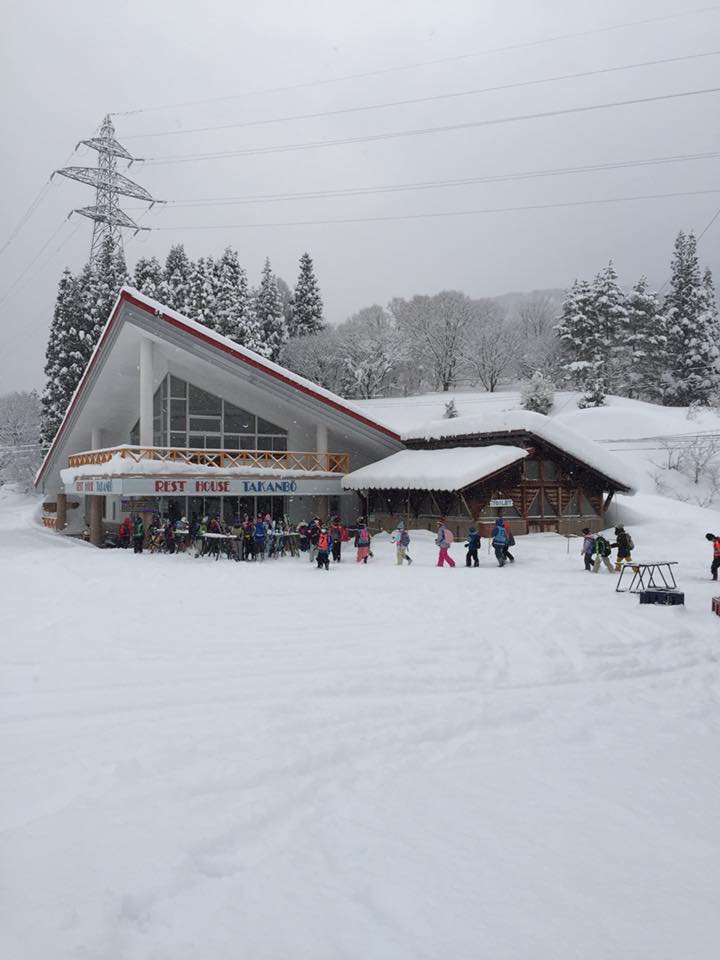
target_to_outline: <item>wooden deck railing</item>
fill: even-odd
[[[233,467],[258,467],[285,470],[301,470],[313,472],[328,472],[342,474],[349,472],[349,454],[285,451],[227,450],[125,446],[76,453],[68,457],[68,467],[77,467],[87,465],[99,465],[109,462],[114,455],[139,463],[148,460],[216,467],[222,469]]]

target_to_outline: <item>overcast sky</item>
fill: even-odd
[[[720,56],[688,60],[589,77],[338,115],[186,134],[172,132],[440,95],[720,49],[720,7],[697,14],[702,0],[503,0],[264,1],[72,0],[65,2],[5,0],[0,45],[1,130],[0,247],[56,166],[94,164],[96,154],[86,150],[70,157],[77,140],[92,136],[106,112],[141,111],[115,117],[118,138],[137,156],[156,158],[371,136],[720,86]],[[123,204],[152,229],[125,245],[130,268],[141,254],[164,258],[171,243],[184,242],[190,255],[217,254],[232,243],[255,284],[266,255],[277,273],[294,286],[298,258],[306,249],[313,255],[329,321],[339,322],[365,304],[455,287],[475,296],[568,285],[577,276],[591,276],[612,257],[625,285],[645,272],[658,285],[665,280],[675,234],[680,228],[702,230],[720,205],[720,194],[587,206],[375,222],[287,225],[288,221],[346,220],[513,207],[720,188],[717,158],[663,165],[358,196],[196,207],[168,206],[146,216],[134,200]],[[686,98],[436,133],[250,156],[177,163],[134,164],[128,174],[161,199],[177,201],[362,188],[459,179],[718,151],[720,93]],[[61,268],[80,269],[88,255],[92,224],[82,217],[60,226],[70,209],[94,203],[93,189],[58,177],[29,221],[0,257],[0,283],[1,315],[0,392],[42,386],[43,354]],[[684,17],[517,48],[529,42],[683,11]],[[720,274],[720,218],[701,241],[702,260]],[[56,230],[55,237],[20,281],[15,282]],[[342,76],[376,71],[375,76],[338,80]],[[511,44],[517,49],[484,53]]]

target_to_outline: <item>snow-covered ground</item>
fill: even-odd
[[[388,541],[377,537],[368,567],[345,561],[326,573],[292,558],[254,565],[104,551],[58,537],[32,523],[32,503],[0,491],[0,582],[2,586],[2,741],[0,955],[9,960],[444,960],[716,960],[720,938],[720,619],[711,615],[706,532],[720,526],[717,513],[644,495],[621,502],[641,558],[677,558],[685,608],[640,607],[635,597],[614,593],[614,576],[585,574],[574,542],[550,534],[518,539],[516,564],[500,570],[483,551],[481,570],[436,569],[429,535],[413,536],[413,567],[396,568]]]

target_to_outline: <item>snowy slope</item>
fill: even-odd
[[[720,933],[720,668],[720,619],[711,616],[705,533],[715,514],[643,495],[621,501],[643,559],[673,553],[687,597],[686,608],[649,608],[614,592],[615,577],[584,573],[574,541],[546,534],[518,540],[516,565],[499,569],[483,550],[481,570],[437,570],[430,536],[413,533],[413,567],[396,568],[387,538],[377,538],[370,566],[345,561],[328,573],[291,559],[248,565],[98,550],[31,525],[32,504],[0,493],[0,582],[3,586],[2,712],[4,788],[0,796],[0,956],[21,960],[338,960],[479,960],[715,960]]]

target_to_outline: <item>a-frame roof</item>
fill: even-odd
[[[387,426],[372,419],[351,402],[292,372],[130,287],[123,287],[52,443],[35,478],[35,486],[39,485],[53,466],[66,438],[86,403],[99,372],[108,359],[124,325],[130,324],[157,341],[165,341],[174,347],[197,352],[205,358],[229,368],[238,375],[250,376],[256,384],[291,402],[307,407],[310,413],[323,414],[336,428],[359,432],[366,440],[380,444],[379,456],[401,448],[400,436]]]

